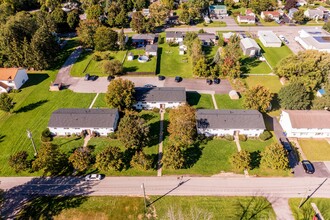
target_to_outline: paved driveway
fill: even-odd
[[[313,174],[309,174],[305,173],[305,172],[301,163],[299,163],[299,165],[294,168],[294,176],[297,177],[322,177],[327,178],[325,177],[330,177],[330,174],[326,166],[323,162],[312,162],[315,168],[315,173]]]

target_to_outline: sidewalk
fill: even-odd
[[[276,219],[279,220],[294,220],[294,218],[288,202],[288,198],[279,198],[274,201],[275,202],[270,201],[272,204],[273,209],[276,215]]]
[[[157,170],[157,176],[162,176],[162,164],[163,148],[163,128],[164,114],[164,110],[161,109],[160,112],[160,126],[159,143],[158,155]]]

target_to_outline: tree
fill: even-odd
[[[131,148],[142,149],[142,147],[146,146],[149,140],[148,136],[149,134],[149,126],[144,119],[139,116],[136,112],[126,111],[125,115],[120,121],[118,128],[117,136],[120,141],[122,141],[126,148]]]
[[[52,136],[50,131],[49,128],[47,128],[42,132],[41,137],[41,141],[44,142],[48,142],[52,141]]]
[[[192,43],[190,51],[188,47],[188,52],[190,52],[193,63],[193,66],[195,66],[197,62],[198,61],[203,58],[202,47],[201,42],[197,37]]]
[[[234,168],[241,171],[242,170],[246,169],[250,169],[251,157],[250,153],[248,151],[244,150],[243,150],[239,152],[234,153],[230,159],[230,161]]]
[[[330,21],[328,21],[324,23],[323,28],[325,30],[328,32],[330,32]]]
[[[223,76],[227,76],[233,79],[240,77],[241,73],[241,66],[239,61],[235,61],[233,58],[229,57],[225,57],[221,63],[220,65],[220,69],[221,73]]]
[[[306,23],[308,19],[304,14],[304,10],[300,10],[296,11],[293,15],[293,20],[299,24],[301,24]]]
[[[132,17],[132,19],[130,25],[133,31],[136,31],[138,33],[144,33],[146,31],[145,24],[146,26],[146,21],[144,16],[143,15],[140,11],[136,11],[138,12],[133,12]]]
[[[256,14],[260,14],[262,11],[266,11],[272,9],[276,6],[277,2],[276,0],[251,0],[249,4],[249,8],[250,6],[254,11]]]
[[[66,21],[69,27],[73,30],[75,30],[79,23],[79,19],[80,21],[78,10],[74,10],[70,12],[69,12],[67,16],[67,21]]]
[[[196,135],[196,122],[195,109],[188,105],[186,104],[170,110],[169,115],[169,125],[168,130],[170,135],[169,139],[174,145],[179,146],[186,147],[194,142],[194,138]]]
[[[130,109],[134,103],[135,101],[133,96],[135,92],[134,85],[134,83],[128,80],[124,80],[120,78],[111,81],[108,87],[107,94],[106,92],[105,100],[108,105],[112,107],[117,108],[121,111],[125,109]]]
[[[109,61],[108,60],[104,62],[103,67],[104,73],[110,76],[113,76],[122,74],[123,70],[123,67],[121,62],[117,60],[113,60]]]
[[[235,4],[234,0],[224,0],[224,4],[227,6],[229,10],[233,9],[233,8]]]
[[[151,168],[152,164],[152,160],[142,151],[136,151],[134,156],[132,158],[130,162],[131,167],[142,170],[147,170]]]
[[[196,64],[193,68],[193,73],[195,76],[204,77],[208,77],[210,75],[210,71],[209,70],[208,65],[205,58],[203,56],[202,58],[198,60]]]
[[[261,167],[268,168],[276,170],[284,170],[288,169],[289,162],[288,159],[286,150],[282,146],[277,143],[273,143],[265,148],[265,150],[260,154],[262,155],[261,162]]]
[[[72,164],[74,169],[81,172],[87,170],[91,164],[92,160],[91,154],[89,149],[86,147],[79,147],[71,154],[69,158],[69,162]]]
[[[60,6],[61,2],[61,0],[39,0],[37,1],[41,4],[39,5],[44,5],[52,11],[57,7]]]
[[[154,2],[149,6],[150,14],[150,18],[154,21],[156,26],[159,26],[164,24],[166,19],[169,14],[169,8],[161,2]]]
[[[279,92],[278,97],[279,98],[281,107],[286,109],[299,110],[309,109],[311,104],[311,96],[310,92],[307,91],[305,86],[301,82],[297,81],[293,82],[288,85],[281,88]]]
[[[254,109],[262,112],[266,112],[270,105],[273,98],[273,95],[268,88],[265,87],[260,85],[257,85],[246,91],[244,103],[244,107],[248,108],[249,109]]]
[[[189,24],[190,20],[190,17],[189,10],[185,9],[183,9],[181,13],[180,15],[179,13],[179,21],[183,22],[185,24]]]
[[[80,41],[81,41],[84,46],[94,48],[95,45],[94,40],[94,36],[98,27],[99,27],[99,23],[95,20],[82,20],[81,22],[80,20],[79,26],[77,29],[77,33]]]
[[[330,110],[330,82],[328,82],[325,86],[324,91],[325,89],[325,94],[321,97],[317,97],[317,98],[313,100],[313,105],[312,103],[313,109],[325,110],[324,109]]]
[[[121,9],[119,14],[115,17],[115,22],[116,26],[120,27],[124,27],[125,25],[128,21],[127,16],[127,12],[123,9]]]
[[[121,50],[125,50],[126,48],[126,44],[125,39],[126,41],[126,36],[125,36],[123,28],[122,28],[118,35],[118,44],[119,48],[117,49]]]
[[[93,5],[87,8],[86,12],[87,16],[87,19],[91,19],[94,20],[92,19],[98,20],[102,14],[103,12],[103,10],[99,4],[94,4],[96,5]]]
[[[51,16],[53,20],[55,23],[57,32],[62,32],[67,26],[67,22],[66,24],[67,19],[67,15],[60,7],[56,7],[55,10],[52,11]]]
[[[284,9],[288,11],[292,8],[295,8],[297,3],[297,0],[286,0]]]
[[[173,145],[170,145],[165,149],[163,158],[162,160],[164,167],[171,169],[179,169],[183,167],[184,165],[184,158],[182,150],[178,147]]]
[[[114,50],[117,49],[118,33],[109,28],[104,26],[102,26],[97,28],[94,37],[95,49],[98,51]]]
[[[71,168],[71,167],[68,162],[66,155],[60,152],[57,145],[47,143],[42,145],[38,152],[37,158],[32,162],[32,166],[33,170],[37,171],[43,169],[44,173],[44,175],[52,175],[50,176],[59,175],[63,175],[68,173]]]
[[[142,8],[147,8],[148,6],[149,1],[145,0],[135,0],[134,6],[137,11],[144,9]]]
[[[7,93],[0,93],[0,110],[7,112],[10,112],[12,108],[13,110],[14,105],[13,100]]]
[[[29,168],[28,153],[25,151],[18,151],[18,152],[10,156],[9,161],[9,165],[14,169],[16,173],[27,170]]]
[[[103,171],[117,170],[121,170],[123,166],[123,162],[122,161],[123,155],[119,147],[108,147],[105,149],[100,153],[96,156],[96,161],[95,166],[99,169]]]

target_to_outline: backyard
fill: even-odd
[[[298,142],[307,158],[312,161],[330,161],[330,145],[326,140],[304,139],[299,139]]]
[[[268,65],[265,61],[261,61],[255,58],[245,57],[241,59],[242,64],[242,68],[241,69],[243,74],[268,74],[272,72],[271,68]]]
[[[187,97],[187,101],[189,105],[190,105],[197,109],[214,109],[214,107],[211,95],[209,94],[201,94],[197,92],[186,92]]]
[[[244,101],[244,97],[239,98],[241,99],[236,100],[232,100],[229,96],[230,95],[224,94],[215,94],[215,98],[217,103],[218,108],[221,109],[244,109],[243,105]]]
[[[270,76],[257,76],[253,75],[255,76],[247,76],[244,79],[249,89],[257,85],[261,85],[267,88],[273,93],[278,93],[282,86],[278,77],[279,76],[268,75]]]

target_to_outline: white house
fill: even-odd
[[[117,109],[77,109],[73,108],[71,109],[59,109],[53,112],[49,122],[48,127],[53,135],[64,135],[81,134],[82,131],[85,131],[89,133],[96,132],[102,136],[106,136],[110,133],[115,131],[117,127],[119,117],[119,113]]]
[[[240,40],[240,46],[243,52],[243,54],[251,57],[260,55],[261,49],[254,39],[250,38],[244,38]]]
[[[317,50],[322,52],[326,52],[330,53],[330,34],[325,31],[321,29],[315,28],[312,28],[308,29],[303,29],[297,32],[300,34],[294,38],[301,46],[307,50]]]
[[[260,40],[265,47],[281,47],[282,43],[282,41],[272,32],[274,31],[258,31],[258,36]]]
[[[211,46],[215,44],[216,44],[216,35],[212,33],[200,33],[199,32],[198,37],[201,41],[203,46]]]
[[[209,8],[209,12],[212,18],[213,15],[214,16],[228,16],[227,9],[225,5],[210,5]]]
[[[282,125],[283,130],[287,135],[287,137],[304,138],[330,138],[330,111],[322,110],[283,110],[281,114],[280,121],[281,127]]]
[[[184,37],[184,33],[182,32],[173,31],[170,31],[166,32],[166,42],[173,42],[178,43],[183,42]]]
[[[266,19],[264,18],[268,17],[276,21],[279,21],[280,19],[280,12],[276,11],[262,11],[260,16],[262,19]]]
[[[309,18],[314,20],[318,20],[323,19],[324,13],[322,10],[316,9],[306,9],[308,10],[304,11],[304,15]]]
[[[197,130],[199,134],[204,134],[208,136],[220,136],[229,135],[242,134],[246,135],[250,137],[257,137],[266,129],[262,115],[259,111],[255,110],[214,110],[198,109],[196,114],[197,124]]]
[[[187,50],[187,46],[182,43],[184,42],[180,42],[179,45],[179,55],[184,55]]]
[[[145,54],[148,56],[152,55],[153,56],[157,56],[158,50],[158,44],[154,44],[150,45],[146,45],[145,50]]]
[[[28,80],[28,76],[26,71],[25,69],[15,68],[0,68],[0,93],[9,91],[12,89],[18,89]]]
[[[136,88],[135,95],[136,102],[133,106],[137,109],[148,109],[159,108],[161,109],[178,107],[178,106],[186,103],[186,93],[185,88],[181,87],[160,87],[148,88],[142,87],[144,88]]]
[[[239,15],[237,16],[237,20],[239,23],[254,24],[255,24],[255,18],[254,16],[246,15]]]

